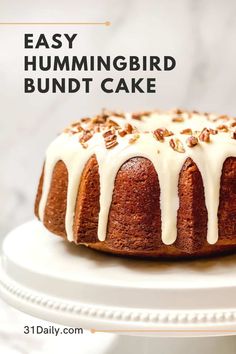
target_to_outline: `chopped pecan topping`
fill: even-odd
[[[157,140],[162,141],[164,141],[164,138],[167,137],[174,135],[173,132],[170,131],[165,128],[160,128],[156,129],[153,133]]]
[[[193,136],[191,136],[187,138],[186,142],[189,147],[193,147],[197,145],[198,144],[198,140],[197,137]]]
[[[174,135],[173,132],[166,129],[164,129],[163,132],[164,136],[167,137]]]
[[[228,132],[228,130],[229,130],[227,126],[222,124],[222,125],[217,126],[217,129],[222,132]]]
[[[92,138],[93,135],[92,134],[90,131],[84,131],[82,135],[79,139],[79,141],[83,147],[83,148],[87,148],[88,146],[87,141]]]
[[[144,111],[142,112],[137,112],[132,114],[132,119],[139,120],[141,120],[143,116],[147,116],[151,114],[151,112],[149,111]]]
[[[193,133],[192,134],[192,129],[188,128],[184,129],[179,133],[187,135],[192,135]]]
[[[72,127],[68,129],[68,132],[73,135],[74,134],[76,134],[84,130],[82,127],[77,127],[79,128],[75,127]]]
[[[107,118],[113,116],[117,117],[124,118],[125,116],[123,112],[111,111],[107,109],[103,108],[102,111],[101,115],[102,115],[103,118]]]
[[[178,115],[180,115],[184,113],[185,112],[181,109],[178,108],[174,109],[173,108],[172,112]]]
[[[110,149],[117,145],[118,145],[118,143],[116,139],[116,138],[111,139],[113,140],[105,141],[105,145],[107,149]]]
[[[81,127],[81,122],[77,121],[77,122],[72,123],[70,126],[65,129],[64,128],[64,133],[75,134],[84,130],[82,126]]]
[[[217,130],[210,128],[209,129],[209,133],[213,135],[214,135],[218,134],[218,130]]]
[[[113,120],[112,119],[108,119],[107,124],[108,127],[114,127],[118,128],[119,126],[119,124]]]
[[[93,124],[104,124],[105,122],[105,120],[103,116],[99,115],[96,116],[91,120]]]
[[[88,147],[88,143],[84,142],[80,142],[80,143],[82,146],[82,147],[86,149]]]
[[[71,133],[71,129],[68,127],[64,129],[63,132],[66,133]]]
[[[126,130],[127,134],[131,134],[133,132],[133,128],[131,124],[129,123],[128,122],[125,126],[125,132]]]
[[[118,134],[122,137],[123,137],[127,134],[126,130],[123,129],[123,130],[118,131]]]
[[[132,144],[134,143],[139,139],[140,135],[138,134],[134,134],[132,138],[129,139],[129,143]]]
[[[119,136],[123,137],[127,135],[132,135],[128,139],[131,144],[139,138],[139,129],[135,127],[135,124],[130,124],[129,117],[121,113],[103,110],[102,114],[100,114],[91,118],[85,117],[73,123],[63,131],[70,135],[72,135],[80,133],[78,139],[84,148],[88,147],[88,141],[96,133],[102,133],[104,138],[106,147],[111,148],[118,144]],[[227,115],[218,115],[210,113],[200,113],[197,111],[186,111],[179,109],[168,111],[169,119],[175,122],[183,122],[195,114],[203,116],[209,121],[209,125],[215,122],[212,128],[205,128],[200,131],[195,131],[190,124],[189,128],[179,127],[180,134],[188,135],[185,137],[187,146],[192,147],[198,144],[200,141],[208,143],[214,138],[210,135],[215,135],[221,132],[229,132],[232,138],[236,140],[236,117],[230,117]],[[185,142],[181,142],[181,136],[177,140],[172,132],[165,128],[157,128],[152,133],[159,142],[165,141],[166,137],[174,137],[169,142],[170,146],[175,150],[179,152],[185,152]],[[141,120],[143,116],[148,116],[153,112],[141,112],[139,113],[133,113],[131,118]],[[124,119],[122,124],[120,126],[120,119],[116,119],[115,117],[123,117]],[[150,134],[150,130],[147,131],[144,125],[144,131],[141,132]],[[160,111],[155,111],[157,115],[163,113]]]
[[[172,118],[172,122],[179,122],[179,123],[184,121],[184,118],[180,116],[176,116],[178,117],[174,117]]]
[[[180,153],[184,153],[185,151],[185,150],[182,143],[179,139],[176,138],[176,139],[171,138],[169,142],[170,145],[172,149]]]
[[[168,137],[174,135],[173,132],[172,132],[165,128],[160,128],[163,132],[163,136],[166,137]]]
[[[80,127],[81,126],[81,122],[79,121],[75,121],[77,122],[73,122],[70,126],[71,127]],[[87,119],[89,119],[88,117]]]
[[[96,125],[93,129],[95,133],[97,133],[101,131],[101,129],[99,125]]]
[[[135,131],[135,130],[131,124],[129,123],[127,123],[123,129],[118,132],[121,137],[125,136],[125,135],[134,133]]]
[[[101,114],[104,118],[108,118],[111,114],[111,111],[110,111],[105,108],[103,108]]]
[[[110,136],[114,136],[115,134],[115,130],[114,129],[110,129],[106,131],[103,133],[104,140],[105,139],[106,139],[110,137]]]
[[[83,117],[85,118],[81,118],[81,122],[85,123],[90,121],[92,119],[88,117]]]
[[[218,118],[219,119],[227,121],[230,119],[228,115],[224,114],[225,115],[219,115]]]
[[[163,129],[156,129],[153,133],[156,139],[159,141],[163,142],[164,140],[164,136]]]
[[[204,142],[210,142],[210,133],[209,129],[205,128],[201,131],[201,132],[199,136],[199,139]]]
[[[107,149],[109,149],[117,145],[118,144],[117,139],[117,134],[116,136],[114,128],[109,130],[104,133],[103,134],[104,139],[105,141],[105,145]]]
[[[231,126],[232,127],[236,127],[236,121],[232,123]]]
[[[84,131],[82,135],[79,139],[80,143],[84,143],[88,141],[88,140],[92,138],[93,135],[92,134],[90,131]]]

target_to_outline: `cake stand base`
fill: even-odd
[[[196,353],[205,348],[207,353],[234,353],[230,348],[235,348],[236,320],[236,255],[205,260],[174,262],[127,259],[104,254],[68,243],[61,238],[51,234],[37,221],[31,221],[12,231],[4,240],[0,276],[0,294],[6,302],[22,311],[45,320],[67,326],[80,327],[91,331],[90,338],[87,343],[87,351],[100,338],[104,337],[103,353],[126,352],[127,346],[132,346],[136,353],[151,353],[159,347],[162,353],[176,353],[180,352]],[[75,339],[80,344],[82,336]],[[185,339],[174,337],[192,337]],[[96,353],[100,350],[97,344]]]

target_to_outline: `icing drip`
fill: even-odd
[[[129,143],[134,133],[117,138],[117,143],[114,147],[107,149],[104,142],[103,131],[97,132],[89,139],[85,149],[79,142],[80,133],[73,134],[63,133],[52,142],[47,151],[44,172],[44,180],[42,194],[39,206],[39,217],[43,222],[44,212],[50,187],[53,170],[58,161],[62,160],[68,169],[68,180],[67,203],[65,226],[68,240],[73,242],[73,227],[75,207],[81,175],[86,164],[90,157],[95,154],[99,166],[100,188],[100,207],[98,227],[98,239],[103,242],[106,238],[107,224],[116,175],[123,163],[133,157],[145,157],[151,161],[157,173],[160,187],[161,226],[163,243],[168,245],[173,243],[177,236],[177,212],[179,207],[178,186],[179,175],[185,161],[189,157],[195,162],[202,176],[205,196],[205,200],[208,216],[207,242],[211,244],[217,243],[218,237],[218,212],[221,172],[224,161],[229,157],[236,157],[236,140],[231,138],[232,130],[225,132],[219,132],[210,136],[210,142],[200,141],[195,147],[189,147],[186,141],[188,136],[180,133],[181,131],[188,128],[199,133],[205,127],[214,129],[220,124],[219,119],[215,121],[215,116],[208,116],[197,114],[192,114],[190,119],[187,112],[181,113],[181,120],[177,123],[172,121],[175,114],[171,113],[154,113],[148,116],[143,116],[141,120],[133,119],[128,113],[125,118],[111,116],[112,120],[122,127],[128,122],[138,129],[139,135],[135,143]],[[164,138],[164,141],[158,141],[153,134],[153,130],[164,127],[171,131],[175,134]],[[179,152],[169,146],[172,138],[182,141],[183,149]],[[229,124],[236,121],[232,119],[225,123]]]

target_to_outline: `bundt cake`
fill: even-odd
[[[35,202],[35,214],[52,233],[59,235],[77,244],[82,244],[95,249],[115,254],[148,257],[194,257],[220,254],[236,250],[236,118],[220,115],[175,109],[167,112],[159,111],[127,114],[105,111],[92,118],[83,118],[70,126],[52,142],[48,148]]]

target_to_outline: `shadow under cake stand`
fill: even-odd
[[[235,353],[236,336],[236,255],[205,260],[174,262],[121,258],[96,252],[85,247],[78,247],[52,235],[38,221],[33,220],[17,228],[7,235],[3,243],[0,272],[0,294],[5,301],[17,309],[39,318],[67,326],[80,327],[90,330],[93,334],[94,341],[99,340],[102,332],[111,333],[104,337],[103,353],[127,353],[131,350],[136,353],[153,353],[160,349],[162,354],[185,352],[189,354],[202,352],[218,354],[223,352],[227,354]]]

